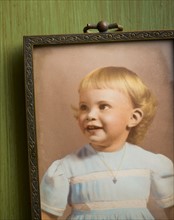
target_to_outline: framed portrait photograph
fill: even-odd
[[[123,67],[137,74],[152,92],[157,100],[157,107],[156,114],[144,138],[139,145],[143,150],[153,152],[151,153],[163,155],[173,161],[174,150],[173,136],[174,138],[173,111],[173,99],[174,53],[174,30],[157,30],[153,31],[145,31],[125,32],[121,31],[113,32],[57,35],[31,36],[24,36],[24,52],[25,86],[26,109],[27,129],[28,151],[31,197],[31,211],[33,220],[42,219],[41,196],[41,183],[44,176],[50,166],[73,152],[75,152],[89,142],[88,138],[85,136],[79,127],[79,123],[76,114],[79,108],[79,86],[83,78],[89,73],[97,69],[108,67]],[[151,196],[147,205],[154,218],[159,219],[167,219],[165,212],[156,203]],[[65,219],[71,214],[71,197],[70,192],[73,191],[75,183],[73,182],[68,195],[66,197],[67,204],[66,208],[61,207],[57,207],[57,214],[61,209],[62,215],[57,219]],[[62,183],[62,192],[58,193],[58,198],[63,192],[64,183]],[[105,166],[106,170],[110,171],[109,166]],[[77,181],[74,175],[72,180]],[[115,186],[119,185],[119,179]],[[134,160],[137,160],[136,154]],[[163,166],[163,160],[160,165]],[[52,181],[47,179],[44,181]],[[93,179],[93,183],[97,180]],[[54,210],[50,215],[54,214]]]

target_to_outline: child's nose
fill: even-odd
[[[87,115],[87,120],[96,120],[97,114],[98,113],[94,110],[90,110]]]

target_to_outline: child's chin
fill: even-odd
[[[98,146],[102,145],[102,141],[96,138],[89,138],[87,139],[91,142],[90,143]]]

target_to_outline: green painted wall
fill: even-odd
[[[174,0],[0,0],[0,219],[4,220],[8,220],[12,219],[17,220],[31,219],[30,210],[30,200],[28,172],[25,113],[24,86],[23,57],[23,35],[36,35],[55,34],[82,33],[83,28],[88,23],[97,23],[101,20],[105,20],[111,23],[117,22],[123,26],[125,31],[164,29],[174,29],[174,18],[173,14],[174,8]]]

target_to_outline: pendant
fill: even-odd
[[[115,176],[113,179],[113,183],[116,184],[117,180]]]

